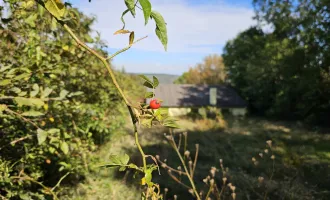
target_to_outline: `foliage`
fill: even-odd
[[[214,54],[216,55],[211,55],[204,58],[204,62],[196,65],[195,67],[191,68],[176,80],[175,83],[180,84],[221,84],[225,82],[226,76],[225,67],[223,63],[223,60],[221,56]]]
[[[6,1],[6,7],[10,7],[10,15],[6,18],[2,18],[0,29],[1,36],[0,49],[1,56],[0,61],[0,80],[1,84],[0,103],[2,107],[0,120],[1,132],[0,152],[1,164],[6,164],[7,175],[2,177],[0,195],[9,198],[19,198],[23,199],[40,198],[44,195],[49,195],[31,180],[43,181],[44,185],[48,187],[53,186],[68,172],[72,173],[71,179],[77,175],[81,175],[87,170],[86,161],[90,152],[96,149],[96,144],[100,144],[107,140],[113,132],[123,125],[125,119],[122,112],[122,106],[117,92],[112,84],[108,80],[106,72],[98,62],[85,51],[76,46],[71,40],[69,36],[44,9],[33,1]],[[94,38],[90,36],[91,26],[95,19],[87,17],[75,9],[70,9],[66,16],[71,18],[71,26],[77,30],[79,37],[83,38],[96,48],[100,53],[105,54],[101,47],[105,46],[99,37]],[[132,84],[130,79],[125,79],[126,85]],[[25,175],[16,179],[12,177],[22,175],[24,171]]]
[[[230,81],[242,95],[244,97],[249,100],[250,104],[255,111],[272,116],[290,119],[303,119],[309,122],[326,125],[329,118],[330,105],[328,99],[330,98],[329,87],[329,64],[330,60],[329,53],[329,11],[326,1],[307,1],[305,0],[293,1],[276,0],[275,2],[263,0],[255,0],[256,18],[259,23],[259,27],[252,27],[241,33],[233,40],[228,42],[225,47],[223,55],[224,61],[228,75]],[[271,32],[266,32],[262,29],[265,24],[273,28]]]
[[[123,125],[122,104],[120,100],[124,100],[132,119],[135,130],[136,143],[141,154],[143,162],[143,167],[139,167],[133,164],[128,164],[129,159],[128,155],[110,157],[110,163],[101,166],[108,167],[120,166],[120,170],[132,168],[143,173],[142,185],[147,185],[146,192],[141,196],[145,199],[160,199],[158,185],[153,183],[151,173],[158,168],[154,165],[146,165],[146,157],[139,143],[136,123],[142,116],[138,112],[147,113],[151,118],[150,123],[155,119],[166,126],[175,127],[175,122],[167,116],[166,111],[151,111],[142,103],[137,106],[132,104],[128,98],[135,95],[127,95],[125,88],[135,89],[137,84],[112,70],[108,60],[127,50],[134,44],[144,38],[135,40],[133,31],[120,29],[114,34],[122,34],[129,33],[129,46],[109,56],[102,48],[106,47],[99,37],[94,38],[90,37],[91,25],[94,20],[85,16],[77,10],[72,8],[70,3],[63,3],[59,0],[31,1],[9,0],[5,2],[10,11],[8,18],[2,18],[1,29],[1,51],[9,53],[6,57],[1,58],[1,77],[0,84],[2,91],[0,98],[2,138],[1,143],[1,175],[1,185],[0,194],[2,198],[13,198],[26,199],[37,198],[41,199],[50,195],[53,199],[57,199],[57,190],[63,180],[70,174],[76,177],[88,170],[87,155],[96,148],[96,143],[101,144],[108,138],[111,132]],[[156,20],[156,32],[166,51],[167,45],[167,35],[166,24],[162,16],[157,12],[152,10],[149,0],[140,0],[143,12],[146,24],[149,18]],[[155,76],[152,81],[143,76],[146,81],[144,85],[153,88],[158,87],[159,81]],[[134,17],[136,4],[133,0],[124,0],[129,10]],[[122,19],[125,26],[123,17],[128,11],[124,11]],[[106,79],[109,74],[112,82]],[[118,85],[123,82],[126,87]]]

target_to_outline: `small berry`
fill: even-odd
[[[154,99],[150,101],[150,108],[152,109],[156,109],[160,108],[161,104],[160,103],[157,99]]]
[[[51,161],[50,159],[46,159],[45,163],[46,162],[48,165],[49,163],[50,165]]]

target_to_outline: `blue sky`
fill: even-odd
[[[160,73],[175,74],[179,75],[203,60],[204,57],[211,54],[221,54],[223,47],[227,41],[234,38],[240,32],[257,23],[252,20],[253,12],[253,8],[250,0],[151,0],[154,9],[160,12],[164,17],[167,23],[169,43],[167,52],[166,53],[154,32],[155,25],[153,21],[149,22],[147,26],[144,26],[143,13],[139,11],[135,19],[129,15],[125,16],[126,28],[135,32],[136,38],[142,37],[147,35],[149,37],[134,45],[131,49],[116,57],[113,62],[116,68],[121,69],[123,66],[127,72],[144,73]],[[77,7],[88,15],[94,15],[98,18],[93,28],[101,33],[101,37],[106,41],[109,47],[109,53],[112,53],[126,46],[128,42],[128,35],[113,35],[114,32],[123,26],[120,20],[121,12],[125,10],[124,0],[94,0],[90,3],[86,0],[71,0],[74,7]]]

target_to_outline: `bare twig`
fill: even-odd
[[[191,185],[194,193],[197,199],[197,200],[201,200],[200,196],[199,195],[194,182],[191,176],[190,175],[185,162],[183,158],[178,150],[178,149],[175,142],[173,138],[173,136],[171,136],[171,139],[172,145],[178,156],[183,166]]]
[[[71,173],[69,172],[68,172],[63,176],[62,176],[55,186],[50,190],[53,191],[57,188],[55,187],[58,187],[60,186],[60,184],[64,179],[65,178]]]
[[[106,60],[110,60],[114,58],[115,56],[119,55],[119,54],[124,52],[131,48],[133,45],[142,40],[148,37],[149,36],[144,36],[146,37],[143,37],[137,40],[131,44],[124,48],[116,52],[112,55],[107,58],[106,59]]]
[[[167,171],[170,177],[175,181],[181,185],[187,188],[188,189],[192,189],[190,187],[183,183],[176,177],[169,171],[171,170],[169,170]]]
[[[194,177],[194,173],[196,168],[198,157],[199,148],[199,144],[194,145],[196,146],[196,151],[194,161],[192,172],[192,176],[191,174],[192,178]]]

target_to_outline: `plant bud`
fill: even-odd
[[[272,140],[267,140],[266,142],[270,148],[272,145]]]
[[[194,194],[193,190],[191,189],[189,189],[188,192],[192,194]]]
[[[188,158],[190,154],[190,153],[187,149],[184,153],[184,157],[185,156]]]
[[[228,178],[224,177],[221,179],[223,180],[223,184],[226,184],[227,179]]]

